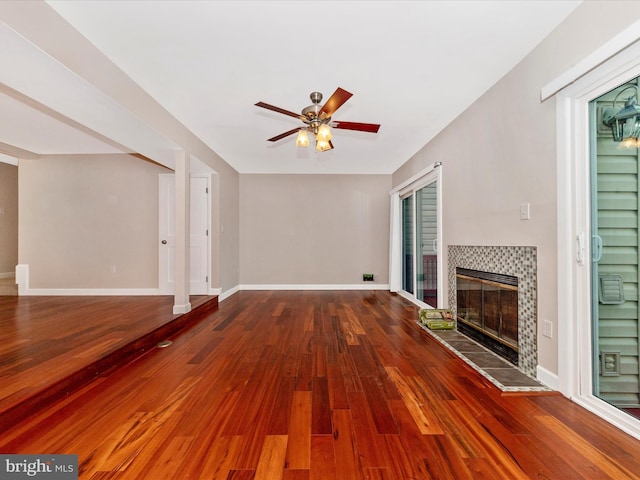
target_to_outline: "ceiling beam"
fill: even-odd
[[[175,160],[175,151],[186,150],[217,171],[231,168],[227,163],[182,124],[97,48],[83,36],[50,6],[45,1],[0,1],[0,20],[16,32],[91,86],[113,101],[141,125],[139,131],[132,131],[126,127],[110,128],[106,125],[98,125],[100,119],[93,119],[93,125],[75,115],[62,113],[111,140],[173,169]],[[147,130],[139,134],[143,126]]]

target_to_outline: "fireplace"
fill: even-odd
[[[536,378],[537,372],[537,248],[532,246],[483,246],[449,245],[447,251],[448,279],[448,306],[457,315],[458,306],[456,273],[459,268],[481,272],[492,272],[517,279],[517,285],[509,285],[509,281],[498,283],[505,283],[511,287],[517,287],[517,331],[508,326],[505,333],[505,318],[504,306],[502,313],[502,331],[505,335],[502,343],[506,343],[509,351],[517,351],[517,366],[524,373],[532,378]],[[468,326],[462,321],[457,321],[458,329]],[[489,319],[489,324],[495,328],[496,324],[494,319]],[[504,301],[504,290],[511,290],[506,288],[500,291]],[[474,334],[477,329],[470,327]]]
[[[458,331],[470,337],[515,365],[518,365],[518,279],[514,276],[462,268],[456,268],[456,287]]]

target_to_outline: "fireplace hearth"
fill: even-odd
[[[513,364],[518,366],[518,277],[496,273],[479,271],[463,268],[456,268],[456,285],[458,331],[473,339],[487,348],[493,351]]]

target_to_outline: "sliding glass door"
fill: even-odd
[[[417,300],[435,308],[439,305],[440,282],[441,272],[439,256],[439,231],[440,217],[438,168],[430,175],[401,192],[402,228],[403,290]]]
[[[639,87],[637,78],[590,102],[591,135],[591,221],[592,349],[593,395],[634,416],[640,417],[640,347],[639,300],[638,295],[640,283],[640,187],[639,176],[640,152],[635,141],[631,141],[636,133],[631,130],[623,132],[622,141],[613,138],[612,130],[602,123],[608,109],[620,109],[628,98],[637,100]],[[631,128],[638,127],[628,120]]]

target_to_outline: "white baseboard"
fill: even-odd
[[[91,289],[61,289],[53,288],[49,289],[43,288],[28,288],[20,295],[33,296],[155,296],[159,295],[159,289],[155,288],[143,289],[107,289],[103,288]]]
[[[536,369],[536,376],[537,380],[553,390],[559,391],[559,382],[557,374],[553,373],[546,369],[538,365]]]
[[[573,397],[571,400],[633,437],[640,440],[640,429],[639,422],[635,418],[612,405],[592,395]]]
[[[228,298],[239,291],[240,291],[240,287],[241,286],[237,285],[236,286],[219,294],[218,301],[221,302]]]
[[[174,305],[173,308],[173,314],[176,315],[185,314],[191,311],[192,309],[191,303],[185,303],[187,304],[178,305]]]
[[[424,302],[419,300],[412,295],[405,291],[401,290],[396,292],[391,293],[395,293],[400,296],[411,302],[417,306],[422,309],[426,309],[435,308],[431,306]]]
[[[367,283],[369,284],[246,284],[238,286],[240,290],[362,290],[389,290],[389,284]]]
[[[29,264],[20,264],[16,266],[15,276],[19,291],[17,295],[22,296],[154,296],[159,295],[159,288],[154,288],[74,288],[70,289],[62,288],[30,288],[29,268]]]
[[[18,284],[18,296],[26,295],[29,288],[29,264],[18,264],[15,269],[16,284]]]
[[[19,286],[19,295],[33,296],[148,296],[161,295],[159,288],[125,289],[115,288],[117,289],[101,288],[94,289],[88,288],[71,289],[51,288],[29,288],[29,264],[23,264],[16,267],[16,282]],[[241,290],[359,290],[363,291],[370,290],[389,290],[389,284],[367,283],[360,284],[253,284],[237,285],[223,292],[221,288],[209,288],[209,295],[218,295],[218,301],[222,301]],[[175,305],[173,311],[185,309],[188,305]],[[177,313],[186,313],[181,311]]]

